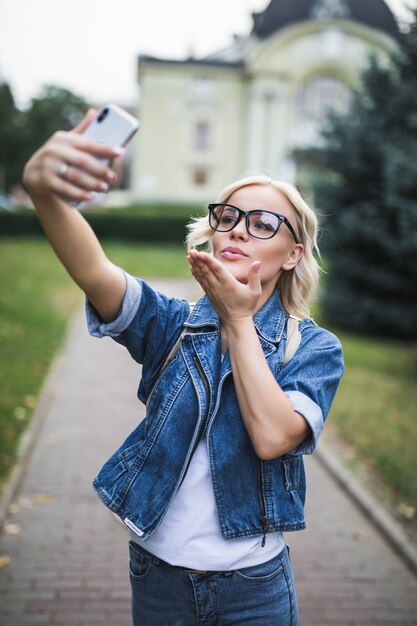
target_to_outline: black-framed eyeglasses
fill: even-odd
[[[286,225],[290,232],[296,243],[300,243],[298,238],[289,220],[283,215],[277,213],[259,209],[248,211],[244,211],[230,204],[208,204],[209,216],[209,223],[211,228],[216,231],[223,232],[231,231],[239,222],[244,215],[248,234],[259,239],[270,239],[277,233],[282,223]]]

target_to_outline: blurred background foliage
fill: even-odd
[[[16,106],[10,86],[4,82],[0,86],[0,190],[11,192],[14,186],[21,184],[22,172],[24,166],[29,157],[41,146],[44,141],[58,129],[68,130],[76,124],[88,108],[87,103],[84,99],[63,88],[55,86],[45,86],[37,97],[33,98],[28,108],[23,111]]]
[[[330,270],[326,280],[322,303],[326,321],[341,328],[374,335],[416,340],[417,336],[417,8],[409,31],[400,34],[399,50],[392,54],[391,65],[381,66],[373,59],[363,75],[361,89],[355,93],[347,115],[332,115],[323,132],[324,145],[309,152],[317,166],[313,187],[317,207],[322,215],[323,235],[321,242]]]

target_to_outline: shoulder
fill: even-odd
[[[290,369],[302,368],[306,370],[310,367],[317,371],[332,371],[337,373],[340,378],[344,370],[344,361],[342,344],[337,336],[332,332],[319,326],[316,322],[309,318],[301,320],[299,325],[300,341],[299,346],[292,360],[292,367],[290,364]]]
[[[326,349],[333,348],[342,350],[342,346],[338,337],[330,331],[320,326],[311,318],[304,318],[299,325],[299,331],[301,334],[301,347],[303,344],[305,348],[318,349]]]

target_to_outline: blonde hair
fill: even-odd
[[[304,253],[294,268],[290,270],[282,272],[277,283],[278,290],[283,307],[287,314],[293,315],[303,319],[310,315],[309,302],[317,289],[320,269],[316,259],[321,257],[317,242],[318,228],[318,223],[316,215],[293,185],[283,182],[274,180],[264,175],[253,175],[241,178],[226,187],[217,197],[216,202],[221,203],[226,203],[234,192],[244,187],[252,185],[271,185],[285,196],[294,210],[296,217],[295,230],[300,243],[304,245]],[[209,225],[208,215],[202,217],[194,218],[188,226],[188,232],[186,240],[188,250],[203,245],[208,246],[208,250],[212,253],[211,240],[214,232]]]

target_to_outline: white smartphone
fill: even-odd
[[[116,105],[110,104],[105,106],[99,111],[94,119],[84,131],[82,135],[92,138],[97,141],[115,147],[124,147],[130,140],[139,128],[139,123],[137,119]],[[69,204],[74,207],[78,206],[80,203],[76,201],[70,201]],[[95,193],[94,202],[100,196],[105,194]],[[110,163],[110,159],[99,159],[106,163]]]
[[[116,105],[110,104],[101,109],[95,118],[85,130],[83,134],[94,139],[99,142],[114,146],[125,146],[135,133],[139,126],[139,122],[131,115]]]

